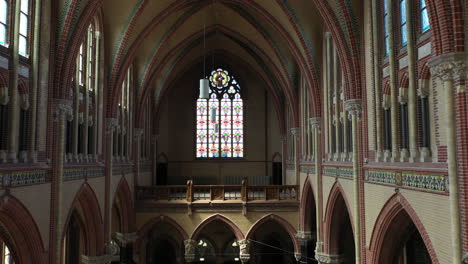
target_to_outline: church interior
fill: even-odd
[[[0,0],[0,264],[134,264],[225,263],[276,264],[310,263],[325,264],[468,264],[468,50],[468,0]]]

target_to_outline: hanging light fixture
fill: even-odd
[[[206,70],[206,51],[205,53],[206,47],[206,21],[204,24],[203,49],[203,54],[203,77],[204,78],[200,79],[199,87],[200,85],[200,96],[198,96],[202,99],[209,99],[209,91],[210,93],[209,82],[207,78],[206,80],[205,68]]]

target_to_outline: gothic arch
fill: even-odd
[[[351,208],[340,183],[337,181],[333,186],[330,192],[328,199],[325,214],[324,225],[324,234],[323,232],[324,240],[324,252],[329,253],[333,253],[335,252],[330,252],[333,247],[336,247],[337,239],[338,236],[336,226],[340,223],[341,217],[334,216],[336,212],[345,210],[348,214],[351,226],[354,234],[354,226],[350,208]]]
[[[385,256],[386,252],[388,254],[389,247],[384,247],[384,242],[386,235],[390,235],[392,237],[392,241],[397,239],[404,230],[403,225],[398,225],[402,230],[395,230],[390,227],[401,214],[405,213],[409,216],[409,220],[415,225],[422,238],[425,245],[434,264],[438,264],[439,262],[431,241],[425,228],[414,210],[402,194],[397,193],[389,199],[380,212],[372,232],[369,249],[371,262],[369,263],[381,263],[380,259]],[[410,224],[405,222],[405,225]]]
[[[307,213],[307,210],[316,210],[316,202],[314,192],[312,188],[312,184],[308,175],[303,185],[302,193],[300,209],[300,228],[304,231],[310,231],[316,228],[317,227],[311,226],[310,225],[310,224],[313,219],[310,218],[313,216],[315,216],[316,212],[312,213]]]
[[[161,223],[165,223],[174,227],[178,234],[182,240],[186,240],[189,239],[189,235],[186,232],[176,221],[169,217],[167,216],[161,215],[158,217],[156,217],[147,222],[147,223],[138,230],[137,235],[138,233],[138,238],[135,244],[135,250],[137,254],[140,252],[144,239],[151,230],[159,224]]]
[[[0,222],[11,236],[10,242],[15,256],[19,263],[36,263],[43,264],[47,263],[46,253],[44,247],[40,232],[32,216],[23,204],[13,196],[5,195],[0,200]]]
[[[64,231],[61,238],[62,242],[67,232],[72,215],[75,210],[83,223],[84,231],[86,235],[86,255],[99,255],[103,253],[104,245],[104,230],[103,221],[101,216],[101,212],[97,198],[94,192],[88,183],[84,183],[76,195],[68,214],[66,224],[64,227]]]
[[[206,219],[196,227],[194,231],[192,232],[191,239],[196,240],[201,232],[203,231],[203,229],[211,223],[216,221],[220,221],[226,224],[231,229],[237,240],[243,240],[244,236],[242,232],[236,224],[226,217],[220,214],[216,214],[211,216]]]
[[[122,230],[125,233],[131,232],[134,228],[135,224],[135,219],[134,204],[131,191],[127,181],[125,178],[121,178],[121,179],[118,185],[117,190],[114,197],[114,203],[117,204],[121,214],[119,215],[121,216]]]
[[[297,232],[295,228],[287,221],[281,217],[277,215],[273,214],[268,214],[255,222],[252,226],[247,233],[246,240],[252,239],[252,238],[257,230],[265,223],[269,221],[273,221],[279,225],[284,228],[284,229],[289,235],[293,243],[295,252],[301,252],[300,250],[300,246],[299,242],[296,237]]]

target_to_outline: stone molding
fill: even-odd
[[[115,232],[114,235],[115,239],[118,241],[121,246],[125,246],[131,244],[133,244],[138,238],[138,237],[137,233],[133,232],[134,233],[123,233]]]
[[[249,261],[250,257],[250,241],[245,239],[238,241],[240,252],[240,259],[242,263],[246,263]]]
[[[456,52],[454,53],[444,54],[437,57],[433,58],[429,61],[430,70],[432,76],[440,79],[444,81],[448,81],[461,80],[466,78],[467,66],[468,68],[467,61],[467,54],[460,52]]]
[[[311,232],[302,231],[298,231],[296,235],[296,238],[298,238],[298,240],[304,241],[308,241],[312,240],[312,236]]]
[[[118,127],[118,123],[119,123],[117,118],[106,118],[106,134],[110,134]]]
[[[67,120],[69,116],[73,116],[72,101],[63,99],[55,99],[54,101],[53,120],[57,122],[62,115],[67,117]]]
[[[113,256],[109,255],[97,256],[88,256],[82,255],[81,258],[81,263],[84,264],[108,264],[112,262]]]

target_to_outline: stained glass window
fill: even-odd
[[[388,14],[388,0],[384,0],[383,4],[384,12],[384,22],[383,20],[384,26],[384,41],[385,51],[385,55],[388,56],[390,51],[389,43],[389,39],[388,22],[389,22],[388,19],[389,19]]]
[[[240,86],[237,82],[234,77],[229,75],[228,71],[221,69],[212,71],[210,78],[210,99],[204,99],[199,98],[197,101],[197,122],[196,127],[197,131],[196,138],[196,158],[242,158],[244,154],[243,125],[243,103]]]
[[[20,15],[19,36],[19,54],[23,56],[27,56],[28,50],[29,27],[29,0],[21,0]]]
[[[420,0],[420,6],[421,24],[421,31],[424,32],[428,31],[430,28],[430,24],[428,14],[428,12],[425,0]]]
[[[400,0],[400,22],[401,38],[401,42],[402,46],[406,45],[407,43],[407,31],[406,12],[406,0]]]
[[[8,12],[8,1],[6,0],[0,0],[0,43],[1,45],[6,46],[7,44],[7,38]]]

